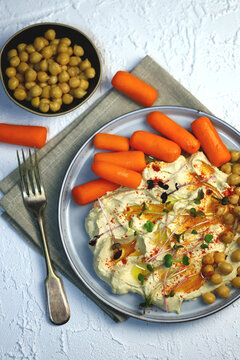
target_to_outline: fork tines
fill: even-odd
[[[22,151],[22,156],[23,162],[21,166],[20,158],[18,150],[17,153],[18,164],[23,195],[26,196],[41,194],[44,194],[44,190],[40,174],[38,161],[37,156],[36,149],[34,146],[34,160],[30,149],[29,150],[29,158],[27,161],[23,150]]]

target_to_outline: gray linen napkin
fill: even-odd
[[[126,320],[127,316],[106,305],[91,293],[74,273],[69,264],[62,246],[58,229],[58,200],[61,187],[64,176],[74,156],[78,150],[89,137],[102,126],[111,120],[123,114],[141,108],[138,104],[114,89],[111,89],[97,101],[86,111],[68,126],[64,130],[38,151],[42,175],[46,190],[48,201],[45,215],[46,223],[46,229],[50,251],[55,267],[71,281],[115,321],[118,322]],[[159,97],[154,105],[172,105],[183,106],[196,109],[210,113],[208,109],[203,105],[189,92],[151,58],[151,57],[147,56],[133,69],[132,73],[158,90]],[[22,199],[19,187],[19,181],[18,170],[16,169],[8,176],[0,182],[0,190],[4,193],[4,197],[0,200],[0,204],[4,210],[2,216],[33,246],[42,254],[42,248],[41,239],[36,225],[31,216],[25,208]]]

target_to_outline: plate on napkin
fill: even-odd
[[[63,182],[59,200],[59,209],[58,214],[59,226],[62,243],[71,266],[77,275],[89,289],[90,291],[107,305],[129,316],[142,320],[154,322],[163,322],[167,323],[188,321],[201,318],[214,313],[226,307],[240,297],[239,290],[231,288],[230,298],[224,299],[217,299],[213,304],[209,305],[204,304],[200,298],[194,301],[187,301],[182,304],[182,310],[181,314],[171,313],[167,313],[158,308],[146,309],[144,313],[139,306],[143,299],[138,295],[134,294],[120,295],[112,294],[110,287],[97,276],[93,268],[93,256],[88,247],[89,238],[84,225],[86,217],[93,204],[82,206],[77,206],[73,201],[71,195],[71,191],[74,186],[96,179],[96,175],[91,171],[91,166],[94,154],[100,150],[94,149],[93,142],[94,133],[78,151],[71,163],[66,174]],[[159,111],[165,114],[190,131],[190,123],[197,118],[205,115],[209,117],[225,144],[230,149],[239,149],[239,145],[240,133],[225,122],[213,116],[200,111],[187,108],[172,106],[159,106],[134,111],[121,116],[111,121],[99,129],[99,132],[103,132],[130,137],[133,132],[137,130],[143,130],[158,133],[150,127],[146,121],[146,116],[153,111]]]

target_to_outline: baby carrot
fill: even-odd
[[[176,160],[179,156],[181,152],[180,147],[174,142],[166,139],[158,135],[145,131],[137,131],[132,134],[130,141],[130,145],[135,149],[142,151],[146,154],[158,159],[163,160],[167,162],[172,162]]]
[[[215,128],[208,117],[203,116],[193,121],[191,125],[193,133],[198,139],[202,148],[206,154],[209,160],[214,166],[218,167],[229,161],[231,157],[230,153],[220,138]]]
[[[127,72],[123,71],[118,71],[114,76],[111,82],[114,87],[137,102],[144,106],[152,106],[156,100],[158,96],[157,92],[154,88],[138,78],[131,74]]]
[[[114,151],[128,151],[129,149],[129,140],[125,137],[117,135],[102,133],[98,133],[94,138],[93,142],[95,147],[101,149],[109,150]]]
[[[192,154],[198,151],[200,147],[199,141],[189,132],[181,126],[164,114],[158,111],[154,111],[147,116],[147,122],[155,129],[165,136],[179,145],[182,149],[191,154]]]
[[[77,205],[84,205],[96,200],[98,198],[102,196],[108,192],[116,189],[120,186],[118,185],[110,182],[106,180],[100,178],[86,183],[81,185],[75,186],[72,190],[72,197],[74,201]]]
[[[92,171],[99,176],[107,180],[117,184],[131,188],[136,188],[140,185],[142,177],[139,173],[129,169],[127,169],[117,165],[102,161],[95,161],[92,165]]]
[[[145,156],[143,152],[141,151],[128,151],[124,152],[120,152],[98,153],[94,155],[94,161],[103,161],[118,165],[131,170],[142,172],[143,170],[146,166]]]
[[[35,147],[39,148],[43,147],[46,141],[47,133],[47,128],[39,126],[17,125],[10,124],[0,123],[0,142],[31,147]]]

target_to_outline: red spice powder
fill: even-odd
[[[160,167],[154,164],[153,163],[152,168],[153,170],[158,172],[159,170],[160,172]]]

